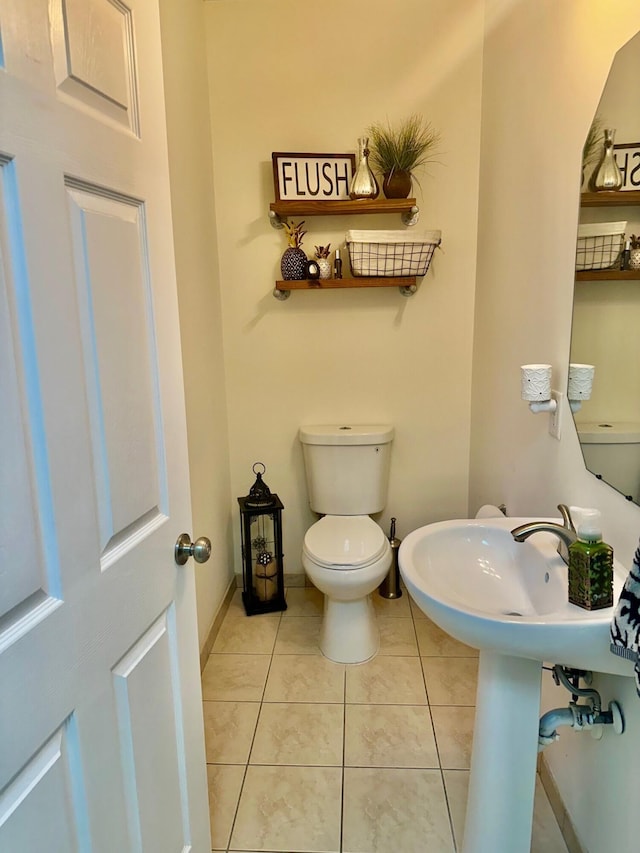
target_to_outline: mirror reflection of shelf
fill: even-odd
[[[606,269],[604,270],[598,270],[576,271],[575,276],[576,281],[622,280],[640,280],[640,269],[629,269],[625,270],[617,269]]]
[[[596,192],[585,192],[580,195],[580,208],[609,207],[634,207],[640,205],[640,190],[628,190],[628,191]],[[625,280],[640,280],[640,269],[605,269],[603,270],[594,270],[576,271],[575,276],[576,281]]]
[[[580,195],[580,207],[622,206],[633,206],[640,205],[640,190],[630,190],[626,191],[604,192],[585,192]]]

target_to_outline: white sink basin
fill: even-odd
[[[525,658],[620,675],[632,675],[630,664],[609,652],[609,629],[613,607],[591,612],[568,603],[568,568],[557,553],[558,538],[550,533],[538,532],[520,544],[509,533],[516,526],[541,519],[522,518],[441,521],[415,530],[404,539],[399,550],[399,563],[402,576],[410,594],[423,611],[446,632],[470,646]],[[617,562],[614,566],[614,604],[618,597],[628,573]]]
[[[521,544],[514,540],[510,531],[517,526],[542,519],[500,518],[438,522],[418,529],[406,536],[399,549],[400,572],[412,598],[437,625],[459,640],[480,650],[474,734],[468,799],[462,853],[485,853],[489,851],[521,851],[530,850],[543,661],[577,668],[632,676],[632,666],[609,652],[609,626],[614,608],[590,612],[568,603],[568,568],[557,553],[558,538],[549,532],[537,532]],[[618,598],[627,573],[615,564],[614,603]]]

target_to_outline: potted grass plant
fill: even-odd
[[[440,141],[440,134],[421,116],[414,114],[395,127],[388,123],[377,123],[370,126],[367,131],[370,141],[370,161],[373,168],[383,176],[383,190],[386,198],[405,198],[409,195],[416,170],[433,161]]]

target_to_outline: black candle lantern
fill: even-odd
[[[277,494],[273,494],[261,478],[266,469],[263,463],[258,462],[253,465],[256,480],[247,496],[237,498],[240,506],[243,573],[243,591],[242,598],[247,615],[286,610],[287,606],[284,595],[284,580],[282,546],[282,511],[284,507]]]

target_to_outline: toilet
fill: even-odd
[[[640,502],[640,422],[631,422],[607,421],[603,422],[579,422],[576,426],[585,462],[587,468],[623,494],[637,503]]]
[[[391,425],[320,425],[300,427],[299,438],[302,444],[310,508],[323,517],[309,528],[304,537],[302,559],[304,569],[311,582],[326,596],[319,646],[326,657],[340,663],[361,663],[373,657],[379,649],[379,633],[370,594],[379,586],[391,566],[392,558],[390,543],[381,528],[369,516],[382,510],[386,502],[391,447],[394,431]]]

